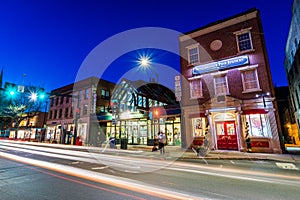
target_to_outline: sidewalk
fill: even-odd
[[[220,160],[224,159],[241,160],[270,160],[284,162],[296,162],[300,163],[300,155],[292,154],[281,154],[259,153],[252,153],[236,151],[224,150],[213,150],[215,151],[210,151],[205,157],[206,160],[214,159],[218,159]],[[199,159],[199,158],[193,151],[188,149],[187,150],[176,146],[166,146],[166,156],[173,157],[175,157],[185,159]],[[154,154],[158,153],[159,155],[159,152],[151,152],[152,146],[132,145],[128,145],[128,150],[135,151],[141,151],[146,154]],[[297,149],[300,153],[300,147],[292,147]]]

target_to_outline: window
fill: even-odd
[[[102,89],[101,92],[101,98],[104,99],[109,99],[110,95],[110,92],[108,90]]]
[[[251,34],[250,30],[252,28],[248,28],[250,29],[247,29],[237,32],[235,32],[236,36],[237,43],[238,47],[238,51],[241,52],[251,50],[253,50],[252,40],[251,38]]]
[[[61,119],[62,117],[62,109],[59,109],[59,114],[58,118]]]
[[[58,104],[62,105],[63,103],[64,97],[60,97],[59,100],[60,103]]]
[[[65,108],[64,118],[65,116],[65,118],[68,117],[68,110],[69,112],[68,108]]]
[[[215,90],[215,94],[218,95],[227,95],[229,93],[228,90],[228,86],[227,79],[226,75],[222,75],[224,76],[217,76],[214,78]]]
[[[85,104],[83,107],[83,115],[86,115],[88,111],[88,105]]]
[[[257,70],[255,69],[250,69],[252,70],[248,70],[242,71],[242,76],[243,88],[244,92],[255,91],[260,90],[260,89],[259,83],[257,75]]]
[[[89,89],[85,89],[85,94],[84,99],[88,99],[89,97]]]
[[[83,91],[79,91],[78,96],[79,102],[81,102],[83,95]]]
[[[56,119],[57,117],[57,110],[55,110],[54,113],[53,119]]]
[[[205,127],[206,127],[205,123],[205,119],[203,118],[193,118],[192,121],[192,125],[193,135],[194,137],[201,136],[205,136]]]
[[[258,137],[270,137],[270,135],[268,133],[266,126],[266,119],[264,114],[251,114],[249,115],[245,115],[246,119],[246,123],[247,121],[249,125],[249,133],[251,136]]]
[[[59,101],[59,97],[56,97],[55,100],[55,105],[58,105]]]
[[[194,46],[188,47],[188,58],[189,60],[188,59],[189,64],[194,64],[199,62],[199,49],[197,44],[197,46],[193,45]]]
[[[195,79],[190,81],[190,94],[191,98],[199,98],[203,96],[202,89],[202,81],[199,77],[199,79]]]
[[[48,117],[49,120],[53,119],[52,118],[52,114],[53,114],[51,110]]]

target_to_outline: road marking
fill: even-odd
[[[299,168],[297,168],[294,164],[290,163],[276,163],[276,166],[283,169],[295,170],[299,170]]]
[[[108,168],[108,166],[104,166],[102,167],[96,167],[90,168],[93,170],[104,169]]]

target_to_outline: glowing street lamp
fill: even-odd
[[[270,92],[266,92],[268,93],[256,94],[256,98],[261,97],[262,97],[263,101],[264,109],[266,106],[265,97],[270,95]]]
[[[139,62],[140,66],[145,67],[149,67],[151,62],[149,57],[143,56],[139,58]]]
[[[158,83],[158,73],[154,71],[154,70],[151,66],[151,60],[149,56],[142,56],[138,59],[139,67],[140,67],[144,69],[145,70],[149,69],[150,70],[155,74],[156,78],[156,82]]]

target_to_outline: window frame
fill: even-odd
[[[192,65],[199,64],[200,62],[200,55],[199,48],[199,44],[195,44],[191,45],[185,48],[187,48],[187,55],[188,61],[188,65]],[[193,62],[191,62],[191,57],[190,50],[191,50],[193,49],[197,49],[197,54],[198,58],[197,61]]]
[[[246,115],[245,115],[243,120],[249,124],[249,133],[250,137],[271,138],[272,138],[272,135],[269,129],[269,123],[268,118],[266,114],[248,114]],[[256,120],[254,119],[258,119],[256,121],[261,129],[260,129],[253,125],[253,122]],[[259,132],[261,134],[256,134]]]
[[[203,90],[202,77],[194,77],[189,79],[187,80],[189,80],[190,94],[190,98],[193,99],[203,98]],[[199,95],[197,95],[199,96],[195,95],[195,91],[197,90],[194,89],[194,85],[192,84],[196,81],[200,82],[199,83],[199,85],[197,83],[197,86],[199,86]]]
[[[236,39],[236,41],[238,53],[242,53],[251,51],[255,51],[254,50],[253,44],[251,31],[252,27],[250,27],[246,29],[243,29],[239,31],[234,32]],[[249,39],[248,39],[250,43],[251,48],[249,49],[241,50],[240,47],[240,42],[244,42],[243,41],[239,41],[238,35],[239,36],[244,34],[248,34],[249,35]]]
[[[222,73],[224,74],[218,74],[214,75],[214,91],[216,96],[218,96],[229,95],[229,91],[228,82],[227,73]],[[226,89],[225,87],[225,93],[217,93],[216,78],[221,78],[219,77],[224,77]]]
[[[246,93],[262,91],[262,88],[261,90],[260,86],[257,70],[258,65],[254,65],[252,66],[248,66],[244,68],[240,68],[241,73],[241,77],[242,81],[243,89],[242,93]],[[257,88],[246,89],[246,87],[244,73],[248,71],[254,71],[256,82]]]

